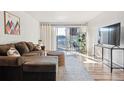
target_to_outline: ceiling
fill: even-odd
[[[102,12],[100,11],[26,11],[26,13],[27,13],[36,19],[41,22],[52,22],[59,23],[57,22],[61,23],[59,22],[64,23],[86,23],[92,19],[94,18]]]

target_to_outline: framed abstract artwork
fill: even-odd
[[[5,30],[5,34],[16,35],[20,35],[20,18],[19,17],[12,14],[8,12],[4,12],[4,22],[5,28],[4,26]]]

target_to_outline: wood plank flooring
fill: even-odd
[[[103,64],[104,63],[98,62],[97,62],[86,57],[80,56],[82,55],[72,54],[70,59],[69,57],[67,62],[67,59],[65,62],[65,66],[63,66],[59,67],[59,72],[58,72],[59,74],[57,76],[57,80],[66,81],[64,80],[69,81],[77,81],[81,80],[82,81],[89,80],[91,79],[86,79],[87,76],[86,75],[84,79],[84,74],[82,70],[82,66],[85,67],[85,68],[92,78],[97,81],[120,81],[124,80],[124,70],[116,69],[114,69],[112,75],[110,72],[110,68]],[[68,57],[67,54],[66,57]]]
[[[87,70],[94,79],[94,80],[101,81],[120,81],[124,80],[124,71],[119,69],[113,69],[113,71],[114,72],[110,73],[110,68],[105,65],[101,63],[86,63],[84,64],[87,69]]]

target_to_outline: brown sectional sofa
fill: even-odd
[[[12,47],[13,47],[17,49],[21,55],[22,56],[36,55],[42,55],[43,51],[42,50],[38,51],[35,47],[35,45],[31,42],[17,42],[19,43],[14,43],[8,44],[0,45],[0,56],[7,56],[7,52],[11,46]]]
[[[0,66],[12,66],[10,65],[14,66],[23,64],[23,61],[18,61],[22,59],[20,58],[22,57],[25,56],[23,57],[34,56],[38,56],[42,55],[44,51],[42,50],[38,51],[35,47],[35,45],[31,42],[20,42],[16,43],[6,44],[0,45]],[[21,56],[21,57],[11,57],[7,56],[7,51],[11,48],[9,47],[13,47],[16,48],[19,52]]]
[[[19,80],[24,80],[23,76],[24,77],[26,77],[22,74],[24,74],[23,67],[25,67],[25,60],[23,59],[30,59],[35,56],[38,57],[42,57],[40,56],[44,54],[44,51],[42,50],[38,50],[36,49],[34,44],[31,42],[18,42],[16,43],[6,44],[0,45],[0,80],[7,80],[5,81],[12,80],[12,81]],[[13,47],[16,48],[19,52],[21,56],[19,57],[11,57],[7,56],[7,51],[11,48],[9,47]],[[51,80],[55,80],[55,78],[51,77],[54,79],[48,79]],[[43,66],[41,66],[45,68],[43,69],[48,69]],[[37,80],[41,80],[43,79],[39,79]],[[52,72],[55,72],[55,68],[54,71]],[[34,60],[33,60],[34,62],[36,61]],[[32,79],[35,80],[37,79]],[[47,80],[46,78],[45,80]]]

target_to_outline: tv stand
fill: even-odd
[[[101,45],[103,44],[95,44],[94,47],[94,58],[96,58],[95,51],[96,53],[96,47],[101,47],[102,49],[102,62],[104,59],[104,49],[109,49],[110,51],[110,66],[108,65],[110,67],[110,71],[112,74],[112,70],[115,69],[124,69],[124,67],[118,66],[118,65],[113,63],[113,50],[120,50],[124,51],[124,48],[122,48],[118,46],[112,46],[112,47]],[[113,65],[117,65],[117,67],[113,67]],[[123,59],[123,63],[124,65],[124,61]]]

